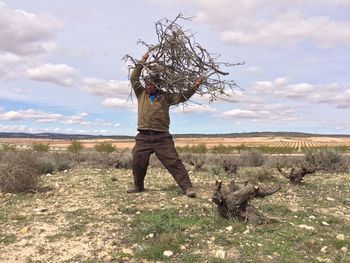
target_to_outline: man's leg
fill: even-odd
[[[133,170],[134,184],[134,188],[128,190],[128,193],[140,192],[144,190],[144,179],[146,175],[148,165],[150,156],[154,151],[148,135],[144,135],[139,133],[136,137],[135,140],[136,142],[134,147],[132,151],[133,161]]]
[[[173,177],[177,183],[184,193],[191,197],[195,197],[195,193],[192,189],[192,184],[187,171],[182,162],[177,152],[171,134],[163,134],[161,135],[157,135],[156,141],[154,144],[154,150],[156,155],[161,162],[166,168]]]

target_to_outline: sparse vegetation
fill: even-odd
[[[33,143],[32,147],[33,151],[38,152],[48,152],[50,148],[49,144],[41,143]]]
[[[67,151],[72,153],[76,154],[82,151],[84,148],[83,144],[79,141],[73,140],[69,146],[67,147]]]
[[[350,204],[349,156],[333,149],[314,150],[305,154],[300,150],[297,155],[270,155],[256,147],[249,147],[243,144],[238,148],[231,150],[228,146],[220,146],[215,151],[207,145],[201,146],[202,150],[183,152],[180,157],[189,169],[198,198],[194,199],[186,198],[160,163],[152,156],[145,183],[148,191],[133,195],[126,195],[125,191],[132,182],[132,160],[130,151],[105,153],[87,149],[77,154],[65,152],[0,151],[0,186],[0,252],[3,262],[45,262],[49,261],[64,262],[204,262],[296,262],[300,263],[319,262],[350,262],[350,230],[348,217]],[[265,199],[256,199],[249,201],[262,215],[263,225],[252,227],[236,220],[221,219],[211,200],[215,179],[221,179],[227,190],[233,177],[240,187],[250,183],[254,185],[281,185],[281,190]],[[291,185],[276,169],[278,163],[286,172],[303,162],[318,164],[323,169],[309,176],[298,186]],[[26,167],[35,167],[35,184],[30,187],[4,190],[3,186],[10,171],[18,171],[18,179],[28,175],[28,169],[8,169],[20,166],[27,157],[29,161]],[[50,169],[54,168],[54,175],[39,177],[41,164],[47,164]],[[235,173],[225,172],[225,167],[232,167]]]
[[[5,152],[11,151],[15,151],[17,150],[15,145],[7,144],[1,144],[0,147],[0,151]]]
[[[97,152],[106,153],[111,153],[115,151],[116,151],[116,147],[111,143],[106,141],[98,143],[94,146],[94,148]]]

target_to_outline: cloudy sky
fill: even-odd
[[[221,60],[227,62],[246,62],[243,66],[230,68],[230,77],[238,83],[242,89],[235,92],[232,99],[238,102],[219,101],[208,104],[203,98],[194,96],[187,107],[174,107],[171,111],[171,133],[221,133],[267,131],[296,131],[300,132],[350,134],[350,0],[215,0],[136,0],[132,1],[112,0],[75,0],[71,1],[49,0],[0,0],[0,132],[48,132],[116,135],[135,135],[137,126],[136,101],[128,100],[130,90],[127,67],[122,58],[126,53],[139,59],[146,50],[136,42],[141,39],[149,43],[156,43],[154,22],[164,18],[174,19],[180,12],[187,17],[195,17],[182,25],[196,34],[196,40],[209,51],[220,55]]]

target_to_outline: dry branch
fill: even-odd
[[[193,34],[183,29],[178,23],[179,20],[190,20],[190,18],[185,18],[181,13],[173,20],[163,19],[156,22],[155,27],[158,43],[154,44],[149,44],[141,40],[138,42],[146,47],[150,56],[149,60],[145,63],[141,74],[143,78],[149,74],[156,75],[160,78],[159,88],[167,92],[183,94],[188,89],[192,88],[196,79],[200,76],[204,78],[202,85],[197,91],[197,94],[209,96],[209,103],[219,99],[229,100],[229,96],[233,94],[235,89],[239,88],[235,81],[222,78],[230,73],[221,70],[222,66],[228,67],[245,64],[241,63],[231,64],[233,63],[218,62],[219,55],[211,54],[208,51],[195,41]],[[129,55],[124,55],[124,61],[131,63],[130,68],[133,68],[140,62]]]
[[[265,197],[274,194],[282,188],[279,186],[267,186],[263,185],[255,186],[248,182],[242,188],[238,188],[233,180],[229,188],[231,188],[226,193],[222,191],[222,183],[220,180],[215,182],[215,189],[214,193],[212,197],[212,201],[216,204],[218,209],[219,215],[225,218],[229,218],[231,217],[243,221],[254,224],[261,224],[263,219],[262,214],[253,206],[249,202],[253,199],[259,197]]]

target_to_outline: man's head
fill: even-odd
[[[159,74],[149,74],[144,78],[145,84],[146,87],[145,87],[148,94],[153,94],[155,93],[157,89],[157,85],[159,84],[160,80]]]

